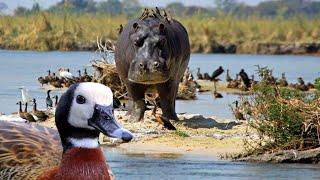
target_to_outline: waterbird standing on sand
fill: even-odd
[[[21,91],[21,95],[23,105],[24,104],[29,102],[30,101],[29,90],[23,86],[20,88],[19,88]]]
[[[245,69],[241,69],[241,72],[240,70],[239,74],[242,80],[246,87],[246,88],[250,88],[251,85],[250,80],[247,74],[244,70]]]
[[[36,99],[34,97],[33,102],[33,107],[32,114],[36,116],[38,119],[39,120],[43,121],[47,119],[48,119],[48,115],[43,111],[38,110],[37,107]]]
[[[38,80],[42,87],[45,83],[46,85],[48,82],[44,77],[40,76],[38,79]]]
[[[226,82],[230,83],[232,80],[232,79],[229,73],[229,69],[227,69],[226,80]]]
[[[197,76],[198,80],[202,80],[203,78],[203,76],[200,71],[200,68],[198,66],[197,71]]]
[[[93,80],[93,76],[88,75],[87,70],[85,67],[84,72],[84,82],[91,82]]]
[[[308,91],[309,90],[308,86],[307,86],[302,78],[303,77],[299,77],[297,78],[298,84],[296,86],[297,89],[303,91]]]
[[[119,123],[115,120],[112,108],[112,103],[113,95],[111,89],[101,84],[93,83],[80,83],[72,86],[63,94],[56,110],[55,122],[57,130],[34,124],[17,123],[0,121],[0,139],[4,139],[6,143],[0,143],[0,173],[1,179],[37,179],[41,180],[56,179],[100,179],[106,180],[113,179],[110,169],[107,164],[103,153],[99,145],[98,139],[100,132],[110,137],[119,138],[125,142],[129,141],[134,137],[129,131],[121,127]]]
[[[63,86],[62,85],[62,81],[54,74],[56,73],[53,73],[51,80],[52,79],[49,83],[51,85],[55,87],[56,88],[62,88]]]
[[[281,80],[280,78],[279,83],[280,87],[287,87],[288,85],[288,83],[286,79],[285,73],[282,73]]]
[[[64,68],[60,68],[59,71],[59,76],[63,78],[72,79],[75,77],[69,72],[64,70]]]
[[[20,100],[17,104],[19,104],[20,107],[19,112],[20,117],[30,122],[36,122],[36,121],[33,116],[29,113],[28,112],[27,108],[28,104],[29,103],[25,103],[25,107],[24,112],[23,111],[21,116],[20,114],[21,112],[20,111],[22,104]]]
[[[239,76],[240,78],[239,74],[236,74],[236,76],[234,80],[232,80],[227,84],[227,88],[231,88],[235,89],[239,87],[240,83],[241,82],[238,82],[242,80],[239,80]]]
[[[52,108],[53,106],[53,102],[50,96],[50,94],[51,90],[49,90],[47,91],[46,104],[47,109],[48,108]]]
[[[55,100],[55,108],[57,106],[58,102],[58,95],[56,95],[54,96]]]
[[[15,104],[19,105],[19,109],[18,113],[21,118],[24,119],[25,119],[25,116],[23,111],[22,110],[22,102],[20,101]]]
[[[224,68],[223,70],[222,66],[218,66],[220,67],[213,72],[211,77],[210,80],[214,82],[214,90],[213,94],[215,98],[223,98],[223,96],[219,93],[217,91],[217,85],[218,81],[222,81],[219,79],[218,80],[218,76],[219,76],[224,72]]]
[[[243,113],[241,113],[240,108],[238,105],[240,103],[237,101],[233,102],[235,103],[235,107],[236,108],[232,109],[234,115],[237,120],[245,120]]]
[[[209,74],[208,73],[204,73],[203,75],[203,79],[206,80],[211,80],[211,78]]]
[[[218,66],[220,67],[214,71],[211,76],[211,78],[210,76],[211,81],[216,81],[216,77],[217,79],[219,75],[220,76],[224,71],[225,70],[221,67],[223,66]]]

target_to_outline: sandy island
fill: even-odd
[[[135,136],[134,140],[128,143],[121,143],[121,141],[106,137],[100,137],[100,143],[103,145],[111,146],[119,148],[129,154],[143,153],[144,154],[184,154],[201,156],[205,157],[218,158],[223,155],[243,152],[243,144],[242,140],[245,136],[245,131],[246,127],[245,122],[237,122],[233,120],[210,117],[207,118],[200,115],[192,114],[179,114],[178,116],[180,120],[176,122],[171,121],[178,131],[171,131],[164,128],[151,113],[151,111],[146,111],[144,121],[134,123],[129,121],[125,111],[115,111],[116,118],[124,127],[132,132]],[[56,128],[54,122],[54,117],[43,122],[39,122],[37,123],[51,128]]]

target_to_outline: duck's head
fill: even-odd
[[[99,83],[87,82],[72,85],[61,97],[56,109],[55,119],[56,125],[60,135],[64,151],[73,147],[90,148],[94,148],[98,147],[98,137],[100,132],[110,137],[119,138],[126,142],[130,141],[134,136],[127,130],[121,127],[114,118],[113,111],[113,95],[111,89]]]

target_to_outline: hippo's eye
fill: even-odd
[[[162,49],[164,47],[166,40],[167,39],[163,38],[161,39],[157,42],[156,47],[159,47],[157,48]]]
[[[76,98],[76,102],[79,104],[84,104],[86,101],[85,97],[84,97],[80,95],[79,94]]]

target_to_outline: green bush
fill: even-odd
[[[316,78],[315,81],[315,88],[318,90],[320,90],[320,77],[318,78]]]
[[[307,93],[288,88],[281,88],[275,85],[270,85],[264,82],[257,84],[254,88],[252,97],[244,98],[240,103],[240,107],[246,110],[243,112],[251,112],[244,115],[250,117],[249,126],[259,137],[252,136],[252,132],[248,133],[247,139],[245,139],[245,145],[248,152],[253,153],[258,153],[267,151],[293,149],[303,150],[311,148],[320,147],[319,139],[320,127],[320,108],[319,92],[309,92]]]

